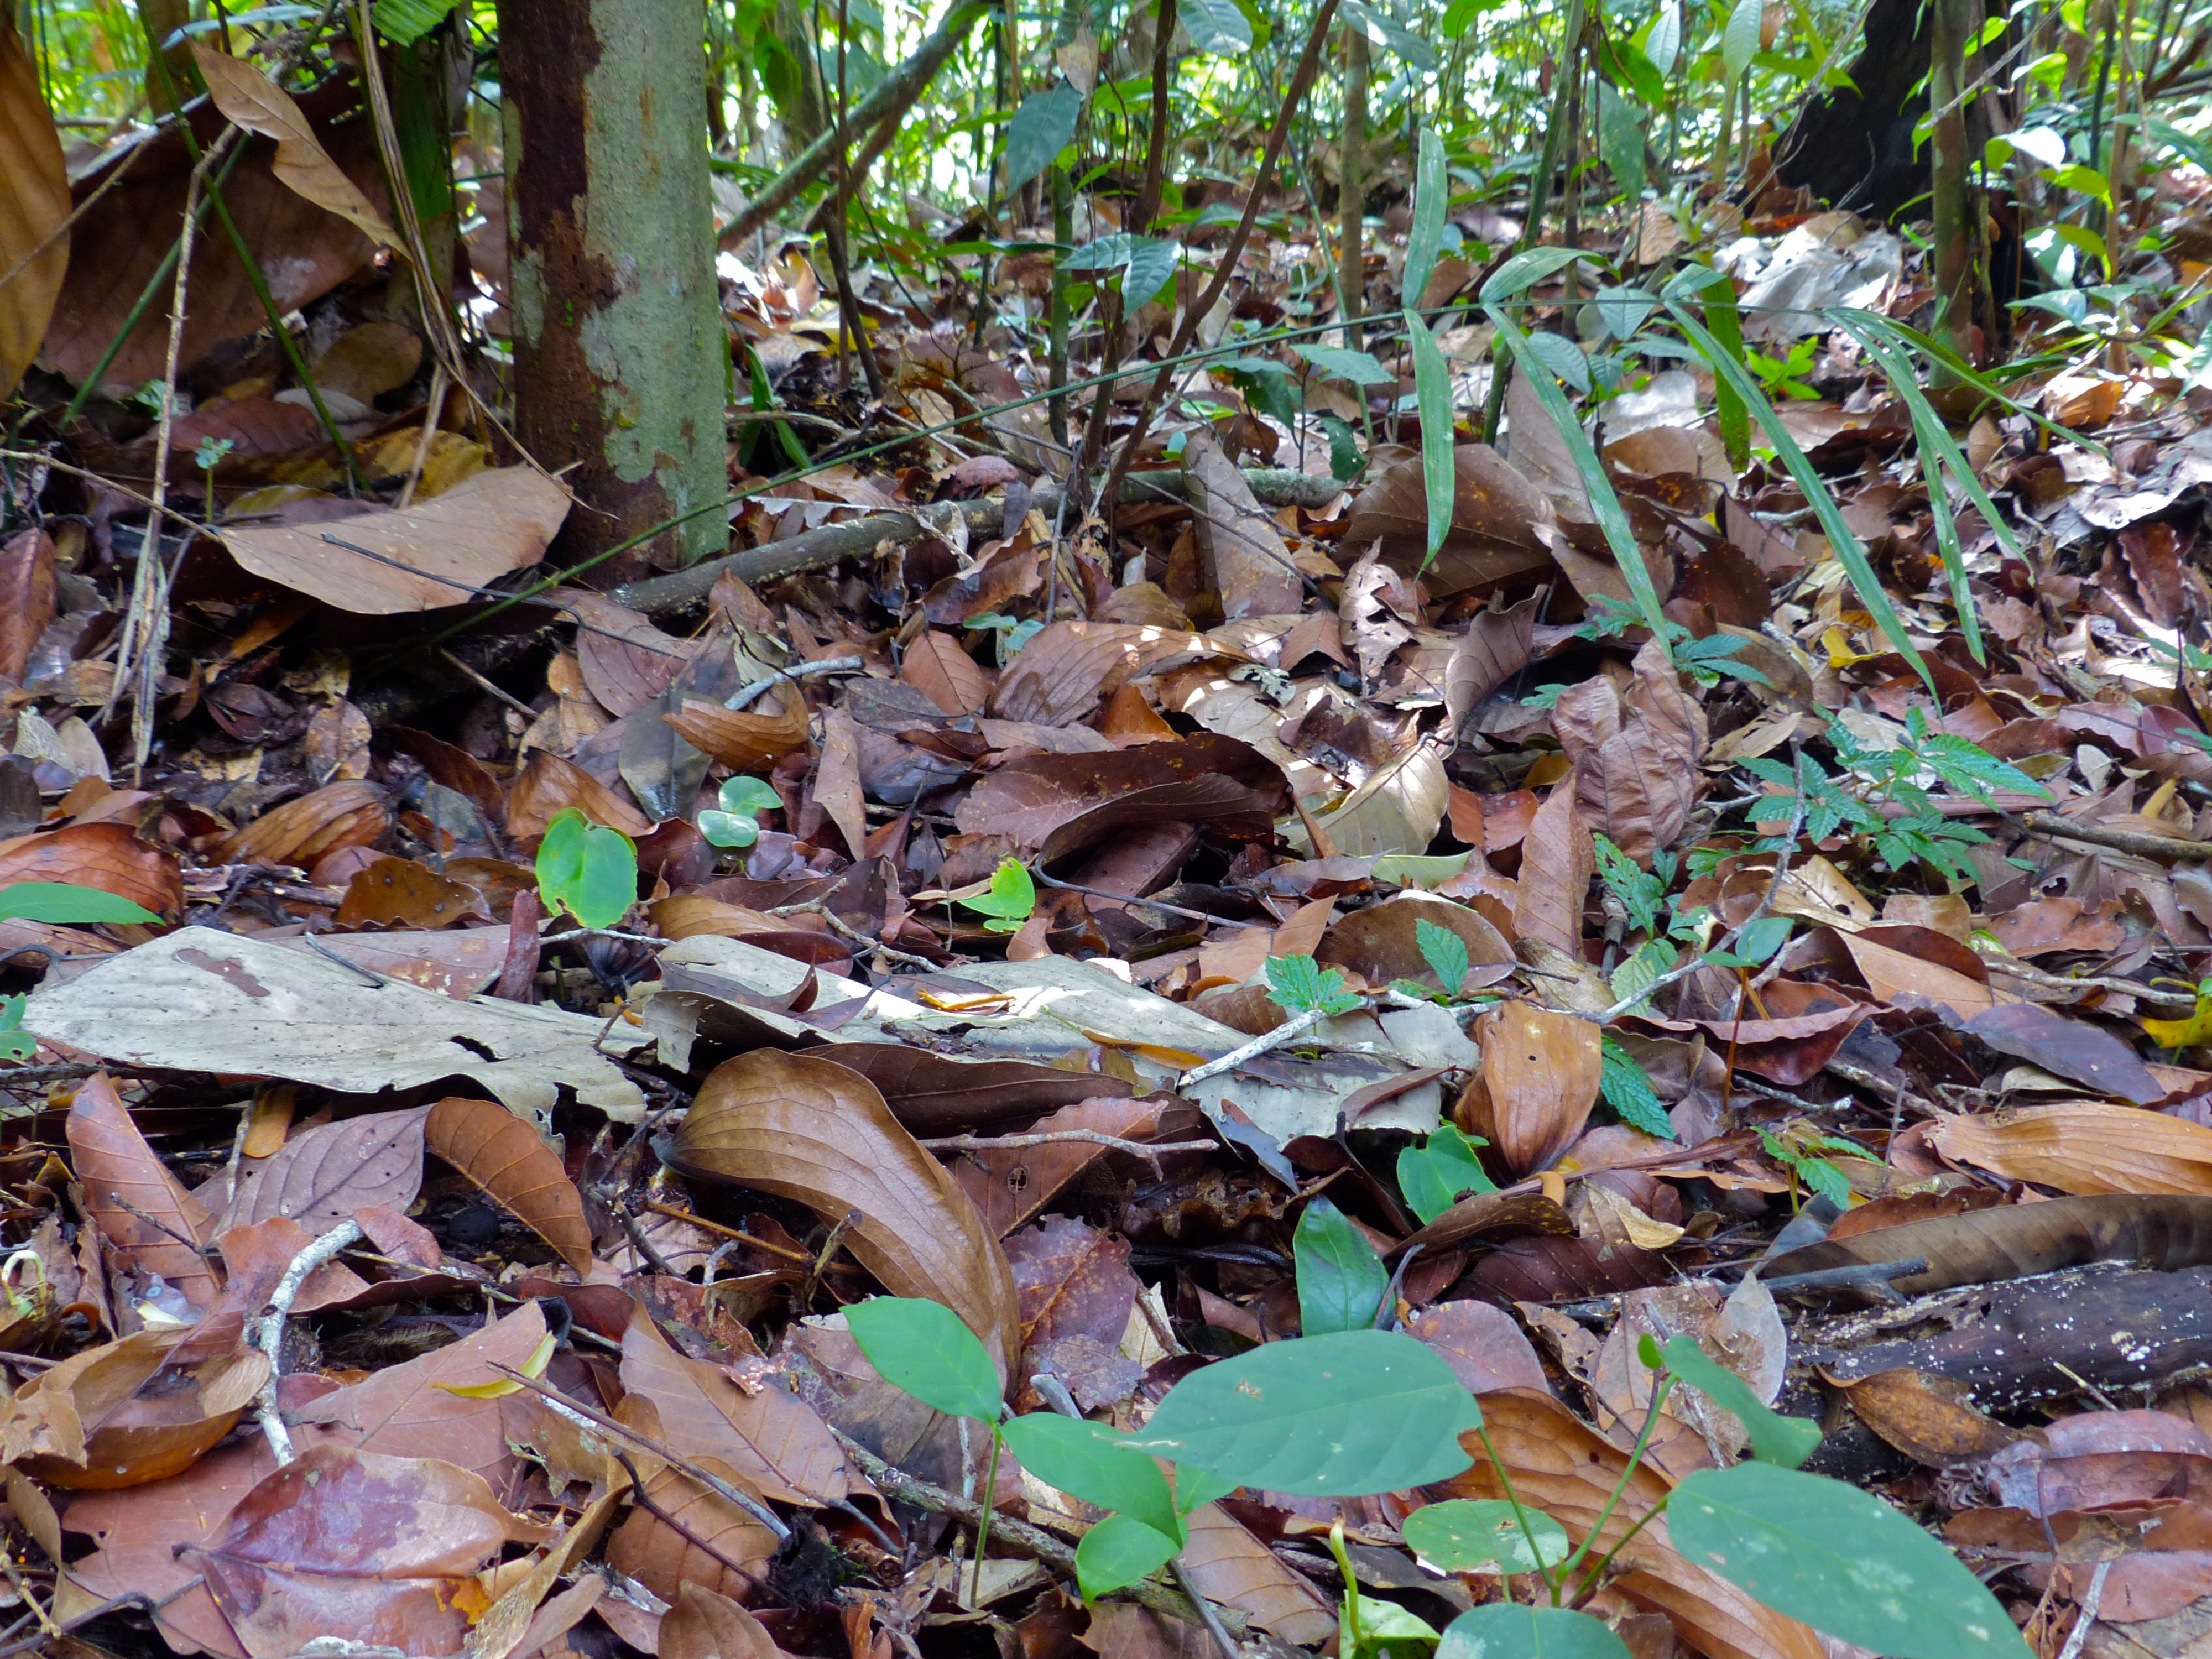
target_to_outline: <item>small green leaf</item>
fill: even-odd
[[[1557,246],[1529,247],[1510,256],[1481,284],[1478,296],[1486,302],[1510,299],[1587,255],[1576,249]]]
[[[1272,999],[1287,1012],[1293,1014],[1321,1010],[1332,1014],[1348,1012],[1360,1006],[1360,996],[1347,990],[1344,974],[1334,969],[1323,970],[1310,955],[1268,958],[1263,966]]]
[[[1425,918],[1416,919],[1416,942],[1423,958],[1437,978],[1445,996],[1457,996],[1463,985],[1470,967],[1468,949],[1465,942],[1455,931]]]
[[[696,824],[703,837],[713,846],[724,848],[742,848],[754,845],[758,839],[759,827],[751,817],[711,809],[700,811]]]
[[[1430,1134],[1424,1147],[1407,1146],[1399,1152],[1395,1171],[1402,1199],[1425,1225],[1451,1208],[1463,1192],[1486,1193],[1498,1190],[1480,1164],[1475,1147],[1488,1141],[1471,1139],[1448,1122]]]
[[[1433,73],[1439,66],[1435,50],[1426,40],[1391,17],[1381,5],[1368,5],[1361,0],[1340,0],[1340,14],[1350,27],[1358,29],[1372,44],[1418,73]]]
[[[1534,1546],[1511,1502],[1504,1499],[1454,1500],[1429,1504],[1407,1516],[1401,1528],[1405,1544],[1431,1566],[1446,1572],[1476,1571],[1522,1574],[1559,1565],[1571,1554],[1573,1547],[1560,1522],[1540,1510],[1522,1508],[1534,1534]]]
[[[1498,1601],[1472,1609],[1447,1626],[1435,1659],[1630,1659],[1630,1650],[1607,1626],[1591,1615],[1570,1609]]]
[[[1671,1140],[1677,1136],[1663,1102],[1657,1095],[1644,1069],[1609,1033],[1602,1036],[1601,1091],[1604,1099],[1625,1124],[1644,1133]]]
[[[1334,1332],[1366,1329],[1372,1326],[1389,1284],[1389,1272],[1361,1231],[1324,1196],[1310,1200],[1292,1236],[1302,1334],[1310,1337]]]
[[[1079,1585],[1086,1602],[1138,1582],[1166,1563],[1181,1547],[1179,1541],[1127,1515],[1115,1513],[1091,1528],[1079,1542],[1075,1557]]]
[[[965,908],[993,919],[985,924],[993,932],[1016,933],[1033,912],[1036,901],[1035,884],[1025,866],[1018,859],[1003,859],[994,872],[989,888],[983,894],[957,901]]]
[[[1028,94],[1014,114],[1007,128],[1006,187],[1010,192],[1036,179],[1073,140],[1085,100],[1083,92],[1063,79],[1051,88]]]
[[[1777,1413],[1760,1401],[1744,1380],[1707,1356],[1692,1336],[1681,1335],[1670,1339],[1660,1351],[1668,1369],[1739,1419],[1749,1437],[1754,1457],[1795,1469],[1816,1450],[1823,1436],[1817,1421]]]
[[[21,1030],[21,1017],[27,1000],[27,994],[0,999],[0,1057],[18,1060],[27,1059],[36,1052],[39,1039]]]
[[[1423,572],[1434,560],[1451,527],[1456,501],[1456,475],[1452,385],[1449,366],[1428,326],[1415,310],[1409,308],[1402,313],[1412,346],[1427,520]]]
[[[70,883],[35,882],[15,884],[0,889],[0,920],[23,920],[53,925],[112,924],[123,923],[158,924],[162,918],[132,901],[101,889]]]
[[[1837,1480],[1755,1462],[1686,1475],[1668,1499],[1667,1518],[1673,1545],[1686,1559],[1712,1571],[1778,1611],[1834,1637],[1896,1659],[2027,1659],[2031,1650],[1995,1597],[1952,1552],[1886,1502]]]
[[[435,27],[453,8],[457,0],[375,0],[373,14],[376,31],[392,44],[403,46],[410,46]]]
[[[1735,0],[1723,29],[1721,52],[1725,75],[1732,81],[1742,77],[1759,51],[1765,0]]]
[[[1641,115],[1625,94],[1609,80],[1601,79],[1598,84],[1599,102],[1598,127],[1600,154],[1620,192],[1632,203],[1641,196],[1646,179],[1644,124]]]
[[[1441,1356],[1408,1335],[1370,1329],[1267,1343],[1243,1355],[1211,1364],[1177,1382],[1133,1444],[1255,1489],[1316,1497],[1374,1495],[1446,1479],[1471,1467],[1458,1437],[1481,1423],[1475,1401]]]
[[[757,817],[763,811],[781,809],[782,798],[773,787],[760,778],[741,774],[725,781],[718,791],[718,803],[722,811]]]
[[[538,892],[549,910],[567,910],[585,928],[607,928],[617,922],[637,897],[637,866],[634,843],[620,831],[590,823],[579,810],[570,807],[557,811],[550,822],[535,860]]]
[[[1298,343],[1292,348],[1324,374],[1363,386],[1395,385],[1399,376],[1385,368],[1369,352],[1323,345]]]
[[[848,1329],[871,1364],[884,1379],[939,1412],[995,1423],[1003,1412],[997,1368],[984,1345],[948,1307],[927,1299],[881,1297],[850,1306],[846,1311]]]
[[[1121,1435],[1104,1425],[1047,1413],[1019,1416],[1003,1426],[1004,1441],[1027,1469],[1048,1484],[1085,1502],[1127,1515],[1180,1543],[1184,1533],[1182,1520],[1158,1462],[1150,1454],[1128,1449]]]

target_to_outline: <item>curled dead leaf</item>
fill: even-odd
[[[186,1470],[231,1431],[266,1378],[270,1362],[257,1351],[237,1346],[195,1364],[171,1366],[172,1353],[193,1334],[190,1330],[149,1329],[76,1355],[32,1377],[0,1410],[0,1456],[47,1485],[70,1490],[108,1490],[144,1485]]]
[[[580,1274],[588,1273],[592,1262],[592,1239],[578,1188],[567,1176],[560,1156],[547,1144],[534,1126],[496,1102],[450,1097],[432,1106],[423,1125],[428,1147],[544,1238]]]
[[[1578,1138],[1600,1092],[1602,1068],[1601,1029],[1590,1021],[1516,1000],[1505,1003],[1478,1021],[1474,1034],[1482,1053],[1481,1072],[1457,1105],[1462,1128],[1492,1140],[1516,1175],[1547,1167]]]

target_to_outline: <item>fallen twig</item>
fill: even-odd
[[[2212,860],[2212,843],[2081,823],[2049,811],[2027,811],[2020,815],[2017,824],[2027,834],[2045,841],[2069,841],[2099,847],[2163,863],[2184,863]]]
[[[1246,1061],[1287,1042],[1329,1016],[1323,1009],[1309,1009],[1224,1055],[1182,1074],[1176,1080],[1176,1090],[1179,1093],[1197,1083],[1234,1069]]]
[[[318,1269],[336,1259],[346,1249],[365,1237],[358,1223],[349,1218],[312,1241],[290,1261],[270,1296],[269,1308],[258,1328],[256,1344],[268,1358],[270,1370],[260,1392],[257,1414],[268,1443],[279,1465],[289,1464],[296,1456],[288,1429],[283,1421],[277,1402],[284,1324],[307,1279]]]

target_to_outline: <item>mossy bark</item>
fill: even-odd
[[[501,0],[518,435],[541,465],[563,472],[579,498],[553,556],[570,564],[690,514],[599,572],[615,581],[709,557],[727,546],[724,422],[728,354],[717,296],[708,151],[702,0]]]

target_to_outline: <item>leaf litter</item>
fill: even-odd
[[[1323,1321],[1407,1331],[1480,1400],[1498,1463],[1376,1498],[1243,1486],[1191,1512],[1177,1580],[1253,1652],[1325,1646],[1353,1558],[1361,1595],[1437,1623],[1503,1598],[1494,1560],[1438,1565],[1433,1541],[1512,1484],[1577,1540],[1627,1541],[1592,1603],[1638,1655],[1814,1656],[1819,1642],[1628,1517],[1745,1449],[1739,1417],[1695,1387],[1656,1408],[1639,1343],[1693,1342],[1715,1389],[1826,1423],[1813,1463],[1902,1506],[1984,1576],[2049,1652],[2073,1620],[2165,1655],[2212,1601],[2212,703],[2206,699],[2203,401],[2153,374],[2015,386],[1957,442],[1887,374],[1924,298],[1895,238],[1823,215],[1739,216],[1744,337],[1786,347],[1760,305],[1814,276],[1855,313],[1819,318],[1820,368],[1731,462],[1728,380],[1666,370],[1578,424],[1566,259],[1520,270],[1536,337],[1486,428],[1475,398],[1404,398],[1395,347],[1248,356],[1152,424],[1129,500],[1084,511],[1016,417],[939,432],[945,397],[1009,398],[1039,367],[1006,327],[960,346],[957,283],[915,301],[859,273],[896,381],[878,404],[837,380],[837,312],[803,263],[729,261],[732,336],[779,362],[777,410],[908,436],[880,453],[840,437],[790,479],[757,442],[732,449],[734,563],[596,593],[544,569],[570,497],[452,412],[437,344],[381,308],[387,194],[341,78],[295,100],[236,58],[196,44],[220,114],[275,140],[232,184],[316,327],[318,387],[348,400],[349,463],[266,364],[175,422],[171,447],[210,444],[170,650],[132,709],[109,639],[133,615],[152,430],[111,404],[10,459],[0,554],[0,882],[7,1243],[0,1423],[18,1601],[105,1652],[289,1656],[335,1632],[406,1654],[829,1654],[1200,1650],[1155,1600],[1083,1602],[1058,1563],[1100,1516],[876,1374],[844,1313],[877,1292],[939,1302],[985,1342],[1006,1399],[1141,1428],[1174,1382]],[[42,410],[96,367],[156,257],[117,234],[178,197],[191,161],[172,132],[0,311],[0,376]],[[213,244],[195,271],[185,369],[261,322],[244,267]],[[1263,228],[1236,316],[1281,315],[1298,252]],[[27,258],[70,187],[40,156],[46,199],[0,222],[0,257]],[[152,318],[106,367],[112,390],[151,377],[168,329]],[[799,540],[880,516],[884,533],[817,558]],[[1445,259],[1425,297],[1465,304],[1478,266]],[[961,1517],[994,1478],[990,1559]],[[41,912],[50,884],[136,908]],[[1643,1431],[1632,1506],[1607,1504]],[[1440,328],[1446,364],[1486,356]]]

